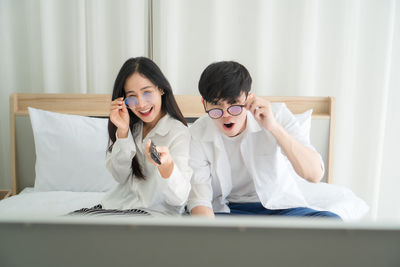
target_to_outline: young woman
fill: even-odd
[[[142,57],[128,59],[122,67],[116,79],[113,90],[108,129],[109,133],[110,143],[107,153],[106,166],[118,184],[114,189],[107,193],[100,205],[90,209],[86,209],[86,213],[100,214],[107,213],[134,214],[154,214],[174,215],[182,213],[190,191],[190,178],[193,171],[188,166],[190,139],[190,135],[183,116],[178,107],[169,83],[159,68],[152,60]],[[155,148],[159,154],[159,160],[152,158],[150,154],[152,141],[156,146]]]

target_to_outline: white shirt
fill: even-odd
[[[290,162],[284,154],[274,137],[258,123],[250,112],[248,112],[246,129],[248,133],[240,144],[240,150],[244,163],[243,168],[247,169],[254,183],[258,198],[265,208],[272,209],[280,209],[309,206],[298,186],[296,181],[297,177]],[[190,155],[190,164],[193,169],[192,188],[189,198],[188,205],[189,210],[198,205],[212,207],[215,212],[228,212],[227,199],[233,189],[231,172],[232,166],[222,140],[222,134],[216,127],[212,120],[206,115],[196,121],[190,128],[192,137]],[[275,118],[290,135],[305,145],[312,148],[308,139],[300,129],[299,124],[294,116],[283,103],[272,103],[271,107]],[[321,164],[324,164],[321,157]]]
[[[365,215],[369,208],[363,200],[359,198],[350,190],[341,186],[323,183],[311,183],[297,175],[289,161],[272,135],[258,124],[252,115],[248,111],[246,129],[247,133],[240,144],[240,151],[243,161],[243,167],[247,169],[253,181],[257,195],[263,206],[268,209],[281,209],[297,207],[307,207],[317,210],[327,210],[335,213],[345,220],[359,220]],[[230,157],[224,147],[222,134],[216,127],[212,120],[206,115],[199,119],[189,128],[192,136],[190,152],[190,164],[194,170],[191,181],[192,187],[188,202],[188,210],[200,205],[212,208],[216,212],[229,212],[227,197],[231,194],[233,189]],[[271,107],[276,119],[290,135],[306,146],[315,150],[310,144],[308,135],[301,129],[297,120],[284,103],[272,103]],[[323,162],[321,157],[321,166]]]
[[[228,202],[242,203],[255,202],[260,202],[255,189],[254,183],[247,169],[242,166],[245,166],[243,157],[241,151],[241,144],[243,140],[247,134],[247,130],[245,130],[237,136],[231,137],[222,134],[224,146],[230,161],[231,169],[232,185],[232,189],[230,193],[227,197]]]
[[[130,130],[127,138],[117,138],[111,152],[107,152],[106,165],[114,178],[119,184],[104,197],[102,201],[103,208],[108,209],[142,209],[153,214],[167,214],[172,215],[182,213],[184,206],[186,203],[190,189],[190,179],[192,174],[192,170],[188,165],[189,156],[190,136],[188,128],[179,121],[166,114],[148,134],[142,141],[142,132],[143,126],[142,122],[137,123],[133,131],[134,139]],[[174,168],[170,177],[166,179],[162,178],[156,166],[155,166],[148,161],[144,153],[145,145],[149,138],[158,146],[167,146],[174,161]],[[132,158],[136,155],[141,166],[146,180],[140,180],[134,177],[131,167]]]

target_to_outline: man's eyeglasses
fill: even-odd
[[[207,110],[205,109],[206,113],[213,119],[218,119],[222,117],[224,112],[223,109],[217,108],[212,108],[214,109]],[[243,109],[243,107],[246,105],[232,105],[227,108],[227,112],[231,115],[233,116],[237,116],[241,114]],[[203,107],[205,108],[205,106]]]

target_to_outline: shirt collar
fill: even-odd
[[[171,117],[167,112],[158,122],[154,128],[152,129],[150,133],[152,137],[155,133],[156,134],[163,136],[167,135],[167,134],[170,130],[172,126],[172,123],[170,123]]]
[[[148,133],[146,137],[152,137],[156,134],[163,136],[167,135],[170,130],[172,126],[172,123],[170,123],[171,117],[168,113],[161,118],[152,130]],[[134,130],[134,134],[137,138],[143,134],[141,132],[143,128],[143,121],[139,121],[136,125]]]
[[[247,111],[247,123],[246,127],[247,127],[249,133],[253,133],[258,132],[262,130],[262,128],[258,122],[256,120],[253,115],[250,111]]]

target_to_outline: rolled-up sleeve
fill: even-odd
[[[189,163],[193,170],[193,173],[191,181],[191,190],[189,196],[188,205],[188,211],[192,210],[195,206],[204,206],[208,207],[212,209],[212,204],[213,192],[211,182],[211,178],[210,165],[207,159],[201,146],[200,142],[192,139],[190,147],[190,158]]]
[[[325,172],[325,168],[323,160],[321,155],[310,142],[310,129],[311,121],[309,125],[301,125],[291,111],[287,107],[284,103],[279,110],[275,115],[278,121],[287,132],[290,135],[298,141],[305,146],[318,153],[322,170]]]
[[[115,180],[119,183],[125,183],[129,177],[131,173],[131,168],[132,160],[136,154],[136,148],[134,140],[130,130],[127,138],[117,138],[112,148],[111,152],[108,151],[106,157],[106,166],[112,175]]]
[[[172,173],[170,177],[166,179],[162,178],[161,182],[163,185],[161,190],[164,195],[166,202],[171,205],[176,206],[180,206],[184,205],[187,201],[191,186],[190,181],[192,174],[192,169],[189,165],[189,156],[190,134],[187,128],[185,126],[184,130],[179,132],[173,139],[168,148],[171,156],[174,162],[174,168]]]

